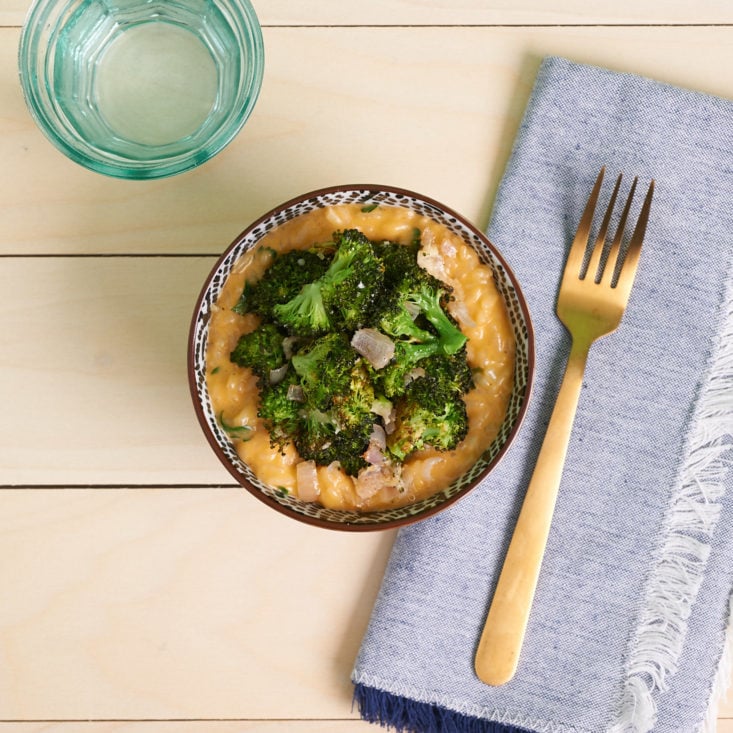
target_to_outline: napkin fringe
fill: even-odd
[[[354,700],[357,705],[362,719],[370,723],[377,724],[390,730],[394,729],[398,733],[446,733],[450,731],[459,731],[463,733],[530,733],[529,729],[463,714],[435,704],[420,702],[356,682],[354,692]]]
[[[730,467],[731,438],[733,431],[733,284],[729,284],[725,293],[718,339],[714,346],[693,418],[682,472],[665,517],[654,566],[648,579],[638,626],[631,644],[619,714],[609,733],[644,733],[653,729],[657,716],[656,693],[668,689],[668,679],[676,672],[687,631],[687,621],[703,580],[710,549],[710,541],[721,511],[720,500],[725,492],[724,480]]]

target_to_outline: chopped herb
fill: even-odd
[[[211,374],[213,375],[218,373],[220,370],[220,366],[217,366],[211,370]]]
[[[413,227],[413,234],[411,242],[412,245],[418,245],[419,247],[421,240],[421,231],[419,228],[415,227],[414,229]]]
[[[287,488],[282,486],[279,486],[276,488],[276,492],[279,496],[284,498],[284,497],[288,496],[290,492]]]
[[[363,206],[360,211],[363,213],[369,213],[376,209],[379,205],[378,203],[374,203]]]
[[[249,434],[253,428],[248,425],[238,426],[230,425],[224,420],[223,411],[218,415],[219,422],[224,430],[232,437],[245,441],[249,440],[251,436]]]

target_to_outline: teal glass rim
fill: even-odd
[[[208,120],[201,125],[201,135],[190,135],[190,146],[183,148],[180,142],[156,146],[139,145],[144,152],[140,157],[126,156],[85,139],[74,126],[53,91],[54,57],[60,28],[80,7],[105,0],[36,0],[29,10],[22,28],[18,51],[18,65],[20,81],[26,104],[35,123],[54,146],[70,159],[90,170],[113,177],[127,179],[155,179],[175,175],[197,167],[217,154],[235,138],[251,114],[259,96],[264,70],[264,46],[261,29],[256,13],[248,0],[212,0],[229,24],[239,46],[239,68],[235,98],[223,114],[218,101],[214,108],[220,118],[214,126]],[[145,3],[154,9],[154,3]]]

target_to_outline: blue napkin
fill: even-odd
[[[354,670],[355,697],[363,718],[404,731],[692,732],[701,729],[725,678],[716,673],[725,656],[733,576],[733,474],[730,470],[733,422],[733,103],[635,76],[550,58],[544,60],[497,197],[488,236],[507,258],[524,289],[536,330],[537,370],[532,403],[520,435],[500,465],[474,491],[445,512],[399,532]],[[636,281],[620,330],[593,345],[548,546],[516,677],[503,687],[487,687],[474,676],[473,659],[484,619],[564,368],[570,340],[554,314],[557,289],[570,243],[600,166],[608,171],[601,198],[606,201],[617,172],[626,173],[622,196],[636,174],[643,194],[652,177],[657,186]]]

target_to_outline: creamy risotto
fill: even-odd
[[[260,318],[253,314],[239,315],[231,310],[240,298],[245,281],[257,281],[272,262],[273,253],[311,247],[314,243],[328,241],[336,230],[356,228],[373,240],[389,240],[405,244],[413,240],[415,228],[420,230],[422,245],[417,261],[429,272],[453,288],[454,299],[447,306],[467,339],[467,357],[474,374],[475,387],[464,396],[470,425],[465,439],[453,451],[421,450],[405,460],[399,483],[391,482],[369,497],[360,497],[355,479],[343,472],[337,464],[317,467],[319,501],[328,508],[367,511],[406,505],[444,488],[466,471],[494,439],[502,423],[513,386],[515,343],[510,321],[490,268],[482,263],[474,250],[442,225],[404,208],[383,206],[364,212],[360,204],[343,204],[309,212],[274,229],[236,263],[211,314],[207,354],[207,385],[215,413],[236,437],[238,428],[246,439],[233,438],[239,455],[263,482],[297,496],[297,465],[301,460],[293,446],[271,447],[268,431],[258,416],[258,382],[249,370],[231,362],[230,355],[241,335],[255,329]]]

